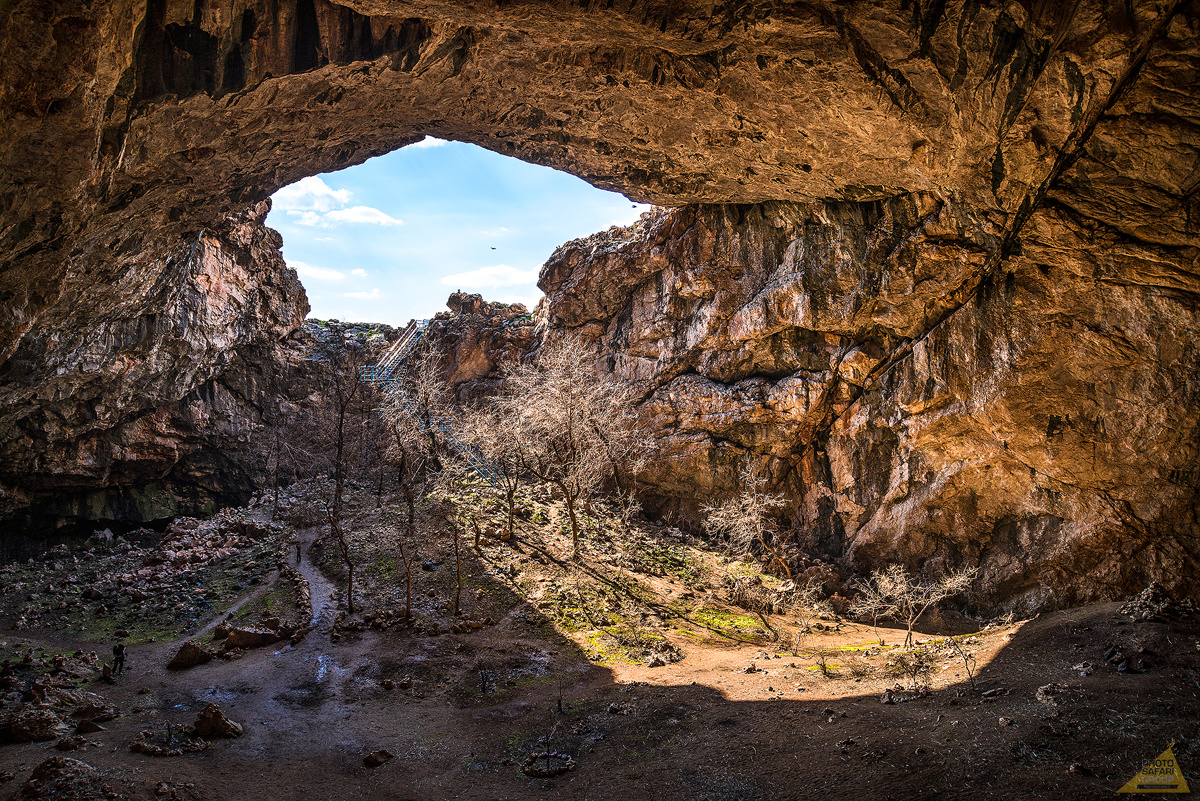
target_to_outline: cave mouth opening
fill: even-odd
[[[473,144],[427,137],[421,141],[344,170],[307,177],[275,192],[267,223],[282,234],[285,261],[296,271],[310,300],[310,318],[403,325],[410,319],[425,319],[444,308],[447,296],[454,291],[483,294],[487,300],[523,304],[532,310],[542,295],[536,284],[541,265],[559,245],[613,226],[630,225],[651,207],[630,201],[618,193],[597,189],[576,176],[499,154]]]

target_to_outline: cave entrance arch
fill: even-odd
[[[142,489],[183,463],[194,422],[238,393],[220,378],[296,326],[298,312],[259,204],[280,187],[435,135],[559,168],[640,201],[680,208],[672,253],[734,253],[727,267],[745,270],[747,254],[771,254],[745,314],[868,346],[840,351],[835,372],[853,391],[820,415],[802,444],[815,459],[804,479],[827,489],[811,516],[829,523],[848,560],[877,561],[922,542],[909,557],[975,559],[998,566],[1009,597],[1075,599],[1102,591],[1072,576],[1101,576],[1107,593],[1183,560],[1178,582],[1195,573],[1195,547],[1125,567],[1112,556],[1133,532],[1138,543],[1175,542],[1194,527],[1197,392],[1194,163],[1196,151],[1191,95],[1200,24],[1194,4],[1125,6],[986,4],[833,3],[810,6],[636,2],[569,6],[526,0],[484,9],[470,3],[296,2],[53,4],[16,0],[4,6],[3,63],[23,65],[3,76],[0,124],[0,354],[1,515],[18,513],[49,493],[90,514],[91,495],[121,486],[136,509],[157,502]],[[844,315],[805,320],[784,293],[759,297],[805,236],[823,235],[832,255],[812,297],[850,299]],[[194,487],[237,479],[225,464],[181,473]],[[905,459],[879,426],[907,420],[900,445],[937,459]],[[887,264],[865,257],[879,241],[902,244]],[[884,501],[882,508],[844,491],[852,483]],[[952,431],[966,449],[937,445],[936,431]],[[1046,556],[1032,565],[1012,555],[1024,547]],[[725,364],[730,387],[752,376]],[[918,315],[897,304],[930,299]],[[1062,561],[1088,542],[1095,554]],[[871,447],[837,446],[837,433]]]

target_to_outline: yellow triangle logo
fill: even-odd
[[[1173,742],[1162,754],[1147,764],[1128,782],[1116,792],[1120,793],[1191,793],[1172,750]]]

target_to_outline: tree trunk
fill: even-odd
[[[456,524],[452,524],[453,541],[456,564],[456,591],[454,602],[453,612],[456,617],[460,614],[460,604],[462,585],[462,565],[459,544],[459,529]]]
[[[399,541],[400,553],[406,570],[406,595],[405,618],[406,622],[411,622],[412,574],[411,563],[404,548],[404,541],[402,536]],[[415,522],[415,507],[412,487],[406,485],[405,492],[408,514],[407,524],[409,537],[414,536]]]
[[[567,489],[564,484],[559,484],[559,488],[563,490],[572,530],[572,543],[573,547],[572,558],[576,560],[579,556],[580,541],[579,526],[575,506],[576,499]]]

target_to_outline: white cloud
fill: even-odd
[[[476,270],[446,276],[441,279],[442,285],[451,285],[461,288],[483,288],[509,286],[536,282],[539,272],[537,268],[524,271],[502,264],[484,267]]]
[[[387,226],[397,226],[402,224],[402,220],[395,218],[376,208],[365,206],[356,206],[346,209],[337,209],[323,213],[305,211],[287,210],[288,215],[297,217],[297,224],[310,227],[317,226],[327,228],[331,226],[344,223],[355,224],[375,224]]]
[[[387,226],[401,225],[402,221],[376,208],[360,205],[346,208],[353,194],[347,189],[333,190],[318,176],[312,176],[277,191],[273,197],[274,207],[283,211],[299,225],[309,227],[328,227],[339,224],[373,224]],[[322,238],[317,241],[330,241],[330,238]]]
[[[330,187],[318,176],[310,176],[279,190],[272,196],[274,208],[290,211],[311,211],[324,212],[343,207],[350,200],[351,192],[345,189],[335,190]]]
[[[364,224],[375,224],[389,226],[402,225],[402,220],[393,217],[378,209],[367,206],[354,206],[349,208],[334,210],[324,214],[321,225],[326,227],[331,224],[341,223]]]
[[[350,275],[358,277],[367,277],[368,274],[366,270],[360,268],[356,268],[350,271]]]
[[[447,140],[440,139],[430,136],[426,136],[424,139],[407,147],[423,149],[426,148],[440,147],[448,143]]]
[[[381,293],[379,288],[373,288],[370,292],[362,291],[350,292],[344,293],[343,297],[357,299],[371,299],[381,297]]]
[[[346,278],[344,274],[336,270],[310,265],[300,261],[290,260],[286,262],[288,266],[295,270],[302,279],[309,279],[321,281],[340,281]]]
[[[503,236],[511,231],[507,228],[502,226],[489,230],[479,232],[485,236]]]

